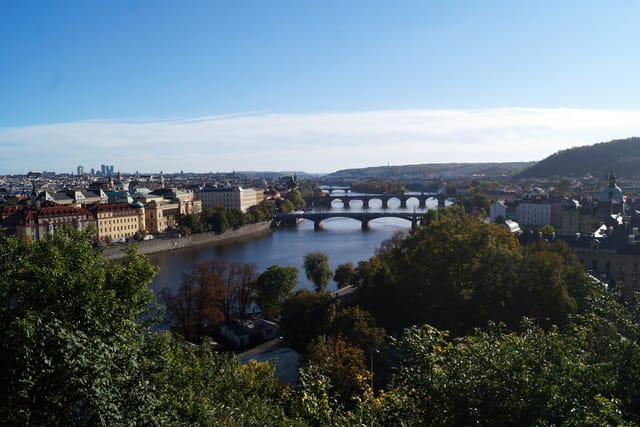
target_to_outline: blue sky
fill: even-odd
[[[58,1],[2,0],[0,6],[0,174],[42,170],[72,171],[79,163],[90,169],[106,162],[123,171],[218,171],[259,169],[328,172],[344,168],[376,165],[460,161],[536,161],[559,149],[640,134],[640,2],[631,0],[573,1],[327,1]]]

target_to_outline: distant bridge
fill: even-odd
[[[308,207],[316,207],[331,208],[331,203],[337,200],[341,201],[345,209],[349,208],[352,200],[362,201],[363,208],[369,208],[369,202],[372,200],[380,200],[383,209],[387,209],[389,201],[393,199],[399,200],[401,209],[407,208],[407,201],[415,198],[418,202],[418,208],[425,209],[427,200],[432,199],[436,199],[439,207],[444,207],[446,200],[451,198],[445,194],[433,193],[421,193],[417,194],[405,193],[392,194],[394,193],[376,194],[351,194],[347,193],[336,195],[330,194],[323,197],[316,197],[305,199]]]
[[[361,222],[361,228],[365,230],[369,229],[369,222],[376,219],[383,218],[400,218],[411,222],[411,228],[413,229],[417,227],[424,213],[406,212],[322,212],[318,213],[314,212],[305,212],[301,213],[279,214],[274,218],[274,223],[287,224],[294,224],[303,219],[313,221],[314,225],[314,230],[318,231],[322,229],[322,222],[327,219],[332,218],[349,218],[357,220]]]

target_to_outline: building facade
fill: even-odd
[[[237,186],[228,188],[204,188],[196,191],[196,198],[202,202],[201,208],[204,210],[218,206],[228,209],[237,209],[245,213],[251,207],[261,203],[264,199],[264,194],[263,190],[247,189]]]

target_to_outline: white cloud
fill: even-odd
[[[76,165],[99,168],[101,163],[112,164],[121,171],[168,171],[301,170],[312,172],[328,172],[345,168],[392,164],[407,164],[453,162],[494,162],[539,160],[560,149],[626,137],[640,135],[640,111],[618,111],[569,109],[506,108],[469,110],[398,110],[340,113],[224,115],[184,120],[165,120],[138,122],[116,121],[86,121],[17,127],[0,129],[0,173],[22,173],[31,170],[73,171]]]

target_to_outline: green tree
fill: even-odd
[[[333,275],[329,265],[328,256],[321,252],[308,252],[303,258],[303,263],[306,276],[314,285],[316,292],[324,291]]]
[[[155,273],[155,268],[132,247],[119,263],[109,263],[103,260],[92,244],[91,236],[66,230],[49,239],[28,244],[14,239],[3,240],[0,244],[0,373],[3,385],[0,389],[0,424],[7,425],[144,424],[157,409],[153,396],[148,393],[147,381],[139,375],[138,368],[142,357],[140,344],[144,339],[147,324],[138,321],[148,318],[152,295],[147,286]]]
[[[335,306],[332,306],[333,299],[328,292],[312,292],[306,289],[299,289],[284,302],[282,306],[282,315],[280,322],[284,335],[292,347],[298,351],[303,352],[311,341],[320,335],[326,333],[335,315]]]
[[[584,275],[578,272],[577,260],[568,258],[565,250],[549,246],[524,249],[511,234],[497,226],[487,224],[472,217],[447,215],[435,219],[405,238],[395,238],[383,244],[378,254],[381,265],[360,292],[362,304],[387,328],[395,331],[412,324],[429,323],[457,334],[466,332],[491,320],[505,322],[514,328],[518,326],[521,316],[531,316],[539,319],[548,318],[551,323],[563,323],[568,315],[576,311],[578,294]]]
[[[298,275],[298,270],[294,267],[281,267],[277,265],[272,265],[257,277],[256,296],[256,302],[266,315],[275,319],[279,319],[282,311],[282,304],[291,294],[297,283]]]
[[[351,285],[355,284],[356,280],[356,270],[354,264],[351,262],[347,262],[337,266],[334,273],[333,280],[336,282],[338,289]]]
[[[285,197],[288,200],[292,202],[294,210],[302,210],[306,209],[306,203],[301,193],[298,189],[293,189],[288,191]]]
[[[294,208],[294,205],[290,200],[286,199],[278,199],[276,203],[277,209],[279,213],[283,214],[287,214],[293,212]]]
[[[332,335],[341,335],[355,345],[366,351],[373,349],[382,350],[385,346],[385,330],[376,326],[375,320],[371,314],[357,306],[346,307],[337,311],[328,329],[328,333]]]
[[[230,226],[229,219],[227,215],[226,209],[220,206],[207,209],[204,214],[204,218],[210,229],[218,233],[222,233],[226,231]]]

